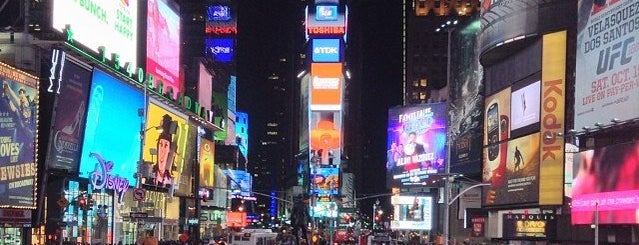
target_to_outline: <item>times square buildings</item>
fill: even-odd
[[[463,196],[452,208],[450,237],[531,241],[537,240],[591,244],[598,230],[601,242],[637,243],[637,125],[637,64],[637,1],[522,0],[518,1],[483,1],[477,30],[469,34],[455,29],[448,99],[446,103],[408,106],[389,111],[389,150],[398,144],[409,145],[414,156],[390,157],[395,164],[387,167],[401,194],[412,198],[393,197],[396,213],[390,227],[401,230],[440,230],[438,196],[418,195],[411,189],[435,175],[439,180],[446,164],[450,164],[451,172],[482,177],[475,180],[487,184],[478,195]],[[52,24],[40,26],[52,32],[28,45],[16,45],[15,53],[36,55],[30,66],[24,59],[10,59],[0,67],[3,83],[1,125],[0,209],[4,232],[23,244],[57,242],[65,236],[75,242],[134,243],[141,229],[152,229],[160,236],[175,239],[183,229],[197,235],[202,221],[202,196],[222,209],[227,206],[222,200],[209,200],[220,188],[226,188],[228,174],[214,163],[215,133],[225,130],[213,106],[212,95],[197,94],[180,81],[190,80],[202,87],[199,74],[206,78],[206,61],[194,71],[180,71],[180,57],[172,57],[157,45],[176,45],[175,9],[163,1],[125,1],[99,5],[92,1],[67,2],[49,1]],[[340,68],[326,68],[344,57],[323,54],[344,43],[342,28],[308,26],[309,40],[321,55],[309,65],[310,75],[302,76],[302,87],[312,95],[309,104],[306,137],[308,156],[309,176],[323,175],[346,179],[339,171],[340,141],[313,141],[313,130],[339,138],[342,112],[333,99],[342,100],[340,91],[321,91],[313,97],[313,88],[340,90],[345,80]],[[314,210],[319,216],[336,217],[342,210],[333,208],[336,181],[308,185],[306,189],[328,208]],[[222,26],[216,41],[211,41],[212,58],[224,63],[232,49],[232,26]],[[308,13],[339,13],[346,13],[346,5],[319,0]],[[224,24],[234,18],[224,15],[225,5],[221,4],[211,19]],[[427,120],[433,135],[396,131],[391,128],[410,128],[425,133],[424,123],[412,120]],[[329,14],[315,20],[322,26],[335,18]],[[141,28],[159,28],[143,39]],[[222,220],[219,213],[209,212],[206,220]],[[425,143],[438,149],[433,151],[415,145]],[[416,199],[421,212],[410,212]],[[453,194],[465,189],[464,185],[453,188]],[[18,43],[29,37],[16,34]],[[89,30],[102,30],[98,36]],[[74,18],[65,12],[79,13]],[[602,225],[592,230],[590,224]]]

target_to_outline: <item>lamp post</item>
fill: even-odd
[[[444,24],[442,24],[439,29],[438,27],[435,32],[439,32],[443,30],[447,32],[447,69],[446,78],[447,86],[450,86],[451,78],[451,40],[452,34],[458,22],[457,20],[449,20]],[[450,182],[448,179],[445,181],[444,192],[444,213],[443,228],[444,244],[448,244],[449,238],[449,224],[450,212],[448,203],[449,203],[451,187]],[[447,133],[447,142],[446,159],[445,174],[447,177],[450,173],[450,168],[451,142],[450,144],[451,136]]]

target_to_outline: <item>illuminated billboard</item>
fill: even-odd
[[[324,217],[325,218],[337,218],[338,214],[338,211],[339,207],[336,202],[330,202],[318,201],[315,206],[314,206],[310,209],[312,209],[311,216],[313,217],[320,218]]]
[[[229,179],[230,189],[232,194],[244,196],[245,197],[252,196],[252,178],[251,174],[245,171],[237,170],[230,170],[228,169],[223,171]]]
[[[435,103],[433,104],[426,104],[389,109],[388,115],[387,142],[387,160],[386,164],[387,172],[387,183],[394,187],[399,187],[417,185],[425,185],[425,179],[431,174],[439,173],[444,171],[446,160],[446,103]]]
[[[0,107],[0,197],[0,206],[7,206],[25,208],[31,208],[35,207],[37,170],[36,159],[37,133],[38,109],[38,78],[4,64],[0,62],[0,80],[2,84]]]
[[[338,6],[334,5],[327,6],[323,5],[317,5],[316,8],[315,16],[315,20],[320,21],[337,21],[338,19]]]
[[[206,18],[205,33],[208,35],[236,35],[238,31],[237,28],[237,19],[232,5],[218,3],[207,6],[206,11]]]
[[[572,224],[591,224],[595,222],[595,210],[599,209],[599,224],[639,224],[639,216],[635,215],[639,212],[639,182],[637,178],[639,174],[639,142],[619,144],[582,152],[578,156],[578,162],[575,162],[577,171],[573,181],[571,214]]]
[[[147,73],[153,75],[155,80],[159,80],[163,81],[165,91],[170,87],[174,94],[170,97],[174,97],[181,91],[182,87],[180,80],[180,18],[177,12],[173,10],[167,2],[169,0],[149,0],[148,2],[146,53],[146,69]]]
[[[200,105],[208,110],[212,110],[212,104],[213,98],[212,94],[213,88],[213,76],[209,70],[205,66],[202,62],[198,62],[199,73],[198,80],[198,101]]]
[[[511,140],[507,144],[505,152],[503,151],[505,143],[489,146],[486,151],[491,147],[498,146],[500,150],[498,156],[495,160],[485,159],[485,163],[483,175],[483,179],[485,183],[490,183],[491,185],[484,189],[485,206],[529,203],[536,203],[539,197],[540,133],[534,134]],[[483,155],[488,158],[487,152]]]
[[[625,120],[639,117],[639,110],[628,110],[639,105],[639,86],[637,86],[637,79],[639,72],[637,65],[639,54],[636,48],[639,43],[639,32],[626,30],[625,26],[637,26],[635,17],[626,17],[625,13],[632,9],[637,9],[637,4],[636,0],[604,1],[589,1],[579,0],[576,68],[574,129],[580,130],[584,127],[592,127],[597,123],[608,123],[614,118]],[[606,24],[602,25],[602,20],[606,20]],[[612,24],[608,24],[608,20],[613,20]]]
[[[531,84],[527,81],[519,82],[512,86],[510,113],[511,122],[510,126],[511,132],[511,137],[515,137],[538,130],[538,124],[540,119],[541,81],[537,80]]]
[[[311,169],[311,185],[310,189],[312,194],[319,196],[325,196],[336,195],[339,193],[340,187],[339,168],[335,167],[331,167],[325,168],[316,167]]]
[[[143,118],[138,115],[138,110],[144,107],[144,98],[142,93],[136,89],[98,69],[94,69],[92,84],[89,100],[85,133],[83,143],[80,167],[80,177],[88,178],[92,181],[99,177],[115,176],[126,179],[131,186],[136,184],[134,176],[137,171],[137,166],[140,156],[140,126]],[[104,163],[110,164],[110,168],[105,169],[101,168]]]
[[[517,214],[514,213],[510,214],[503,214],[503,226],[502,224],[503,238],[506,239],[555,239],[557,231],[556,226],[557,224],[555,214]]]
[[[312,62],[341,62],[340,56],[341,50],[341,43],[340,39],[312,39],[312,43],[311,47],[312,51]]]
[[[327,110],[340,110],[342,102],[343,72],[343,67],[342,63],[311,63],[311,81],[310,108],[312,111]]]
[[[77,173],[80,160],[80,152],[84,130],[82,126],[86,115],[87,101],[91,84],[91,72],[82,68],[74,63],[64,58],[63,51],[58,50],[54,50],[52,57],[59,57],[54,62],[52,59],[51,75],[58,85],[56,90],[52,89],[50,91],[56,93],[55,112],[53,118],[47,158],[48,169],[56,169],[65,170],[71,173]]]
[[[205,38],[205,52],[206,56],[214,61],[222,63],[228,63],[233,61],[234,55],[234,39],[228,38]]]
[[[199,156],[200,170],[199,174],[200,186],[205,187],[211,188],[215,187],[215,176],[214,169],[215,171],[214,165],[215,161],[214,154],[215,144],[211,141],[206,139],[200,138],[200,147]]]
[[[186,117],[170,109],[166,109],[160,102],[152,101],[148,106],[146,125],[144,137],[143,157],[147,171],[139,173],[145,178],[143,184],[157,187],[177,189],[180,182],[181,171],[184,167],[185,162],[186,144],[188,140],[188,126],[186,123]]]
[[[484,130],[484,145],[488,145],[493,144],[507,140],[510,136],[510,101],[511,89],[509,87],[501,91],[486,98],[484,118],[485,125]],[[489,152],[489,154],[494,155],[494,153]]]
[[[111,53],[118,53],[121,66],[129,62],[133,68],[137,67],[138,1],[81,1],[53,0],[52,27],[56,30],[64,33],[68,25],[71,29],[66,38],[71,38],[76,42],[80,43],[97,53],[100,46],[104,47],[107,58],[111,58]]]
[[[345,36],[347,31],[347,23],[346,18],[344,13],[339,13],[339,8],[336,6],[321,5],[307,11],[306,22],[306,36]]]
[[[391,202],[394,211],[393,215],[393,219],[391,222],[391,229],[396,230],[432,230],[433,208],[433,198],[430,196],[391,196]]]
[[[316,168],[321,167],[338,167],[341,161],[341,149],[342,139],[341,130],[342,126],[341,117],[341,112],[328,112],[323,111],[319,112],[311,112],[310,131],[310,153],[311,165]]]
[[[241,153],[243,154],[244,158],[248,159],[249,142],[248,137],[249,139],[248,129],[249,131],[249,117],[247,113],[237,111],[236,116],[236,139],[235,143],[236,143]]]

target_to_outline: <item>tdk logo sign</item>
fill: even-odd
[[[312,39],[312,58],[313,62],[340,62],[340,48],[341,44],[339,39]]]
[[[334,21],[338,20],[337,7],[338,6],[316,6],[316,12],[315,19],[318,21]]]

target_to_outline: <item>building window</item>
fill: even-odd
[[[428,81],[427,83],[427,79],[423,78],[425,79],[420,79],[419,81],[419,85],[422,87],[427,87]]]
[[[413,83],[413,87],[419,87],[419,81],[418,80],[414,80]]]
[[[412,92],[412,96],[411,96],[413,100],[418,100],[419,98],[419,93],[417,92]]]
[[[419,95],[419,99],[421,100],[425,100],[427,99],[427,95],[426,92],[420,92]]]

